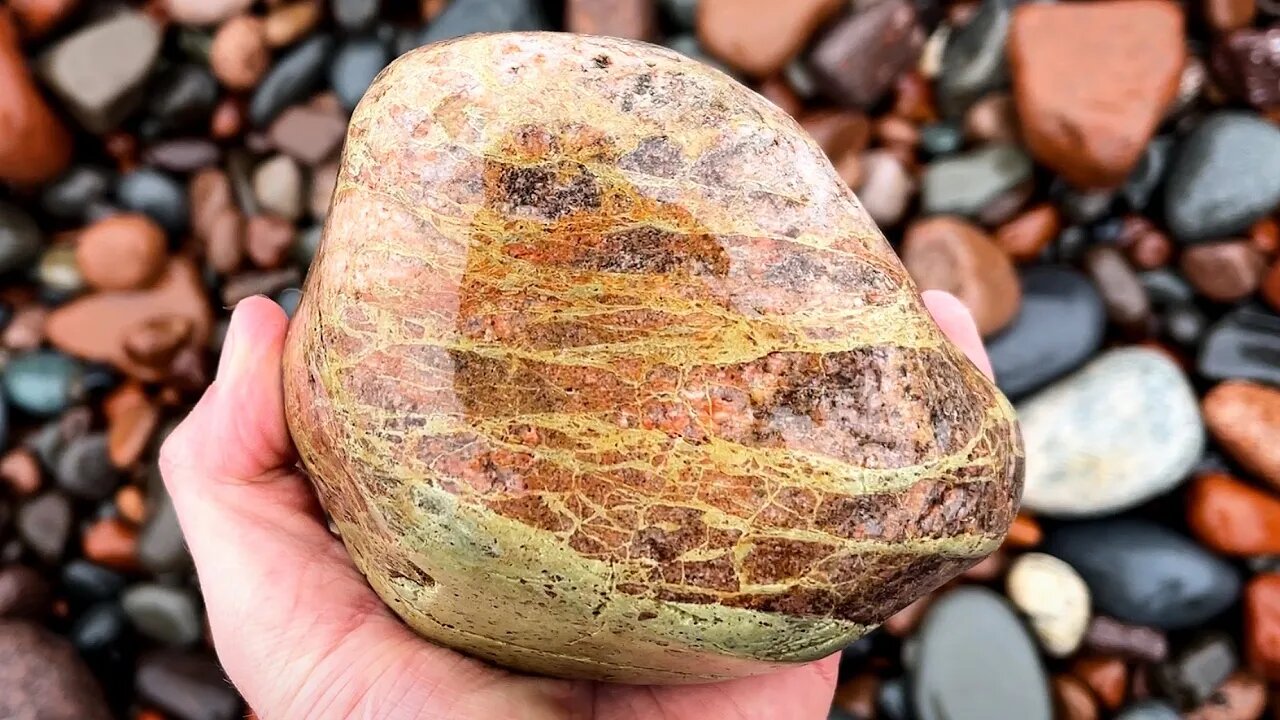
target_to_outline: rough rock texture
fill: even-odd
[[[693,682],[749,674],[831,653],[996,548],[1013,518],[1023,475],[1021,443],[1011,406],[936,328],[900,262],[814,143],[772,104],[715,71],[667,50],[622,40],[533,33],[468,38],[411,52],[387,68],[355,111],[325,233],[286,346],[286,411],[300,454],[353,557],[379,594],[416,630],[436,641],[524,670],[634,682]]]

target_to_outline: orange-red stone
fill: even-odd
[[[1124,661],[1120,658],[1100,656],[1082,656],[1073,663],[1071,670],[1074,675],[1090,687],[1106,709],[1113,711],[1118,709],[1124,701],[1128,684],[1128,670]]]
[[[1244,381],[1227,381],[1213,388],[1202,400],[1202,412],[1208,429],[1220,446],[1244,467],[1274,487],[1280,488],[1280,421],[1280,389]]]
[[[789,0],[785,3],[774,0],[703,0],[699,3],[697,25],[699,38],[708,51],[733,66],[753,76],[762,77],[776,74],[800,51],[816,29],[845,6],[844,0]]]
[[[1280,553],[1280,499],[1273,494],[1242,482],[1223,473],[1213,473],[1196,478],[1190,485],[1187,495],[1187,515],[1189,526],[1202,543],[1222,553],[1243,556]]]
[[[4,98],[0,105],[0,181],[24,184],[37,184],[53,179],[67,167],[71,158],[71,138],[61,121],[52,111],[37,88],[27,65],[10,10],[0,6],[0,98]]]
[[[1246,653],[1250,668],[1273,681],[1280,681],[1280,574],[1269,573],[1255,576],[1246,585],[1243,604],[1244,610]]]

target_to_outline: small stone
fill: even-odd
[[[391,60],[391,53],[383,42],[375,38],[355,38],[345,41],[338,51],[329,70],[329,82],[345,109],[349,112],[354,109],[377,75]]]
[[[1036,520],[1029,515],[1021,513],[1016,516],[1007,533],[1005,540],[1007,546],[1023,549],[1033,548],[1039,545],[1043,538],[1043,532]]]
[[[120,516],[135,526],[140,526],[146,521],[147,511],[145,499],[141,490],[136,485],[126,485],[118,490],[114,499],[116,509]]]
[[[166,68],[152,84],[149,90],[145,117],[140,126],[140,132],[143,137],[152,138],[176,134],[203,132],[209,127],[210,119],[219,97],[219,84],[211,71],[204,65],[185,63]]]
[[[1038,258],[1061,229],[1060,217],[1056,207],[1048,203],[1042,203],[1019,215],[998,229],[995,236],[995,242],[1010,258],[1019,263],[1028,263]]]
[[[920,131],[909,120],[891,115],[886,115],[876,120],[874,124],[874,136],[884,146],[913,152],[920,142]]]
[[[1227,678],[1204,703],[1184,714],[1185,720],[1257,720],[1262,716],[1267,704],[1267,688],[1264,682],[1256,676],[1246,671],[1237,671]]]
[[[93,675],[76,654],[75,650],[67,641],[35,624],[22,621],[0,621],[0,717],[22,720],[110,720],[113,716]]]
[[[40,254],[44,246],[42,235],[37,225],[28,213],[14,205],[0,201],[0,274],[9,273],[33,262]]]
[[[784,77],[776,75],[764,80],[757,89],[760,94],[788,115],[798,119],[803,111],[803,102],[790,86]]]
[[[36,267],[36,278],[44,289],[58,301],[79,293],[85,289],[85,284],[76,259],[76,248],[69,244],[58,244],[47,248]]]
[[[1280,107],[1280,49],[1276,48],[1280,40],[1280,23],[1264,29],[1241,28],[1220,39],[1213,49],[1211,60],[1217,75],[1232,93],[1258,108],[1265,110]]]
[[[0,109],[0,126],[5,130],[0,136],[0,181],[23,184],[36,184],[50,181],[64,171],[71,159],[72,141],[65,127],[47,104],[32,77],[11,15],[7,8],[0,11],[0,96],[5,100]],[[13,9],[22,17],[20,6]]]
[[[1006,581],[1006,593],[1018,610],[1028,616],[1031,625],[1046,652],[1055,657],[1066,657],[1075,651],[1082,641],[1089,622],[1090,600],[1088,589],[1084,582],[1071,566],[1055,557],[1041,553],[1027,553],[1018,557],[1010,566]]]
[[[149,17],[142,12],[126,11],[85,26],[59,41],[44,54],[37,65],[38,72],[53,92],[61,98],[78,121],[92,132],[101,134],[113,129],[142,101],[145,82],[159,54],[162,39],[161,28]]]
[[[236,91],[247,91],[255,88],[272,64],[263,21],[256,16],[242,15],[232,18],[221,25],[213,38],[209,56],[210,69],[223,86]]]
[[[827,156],[833,160],[851,152],[861,152],[866,148],[870,140],[870,124],[865,114],[855,110],[820,110],[805,114],[800,120],[801,125],[819,145]]]
[[[1231,675],[1238,665],[1235,649],[1231,640],[1225,635],[1213,633],[1198,638],[1181,650],[1175,658],[1156,668],[1155,679],[1164,694],[1183,707],[1191,707],[1206,702]]]
[[[1118,658],[1099,656],[1083,656],[1076,659],[1071,668],[1073,674],[1087,685],[1105,708],[1114,711],[1124,702],[1127,685],[1128,672],[1125,663]]]
[[[265,269],[274,269],[282,265],[292,245],[295,232],[292,222],[280,217],[269,215],[255,215],[247,222],[246,245],[249,257],[256,266]]]
[[[233,207],[231,184],[227,174],[219,168],[210,168],[201,171],[194,175],[188,185],[188,200],[191,211],[191,226],[196,237],[207,242],[216,218],[226,209]]]
[[[30,414],[40,417],[50,417],[59,414],[83,395],[83,368],[81,364],[63,354],[48,350],[38,350],[14,356],[5,367],[1,379],[8,399],[18,408]]]
[[[147,168],[142,168],[129,173],[122,177],[116,188],[116,198],[123,208],[149,216],[168,232],[177,235],[186,229],[189,211],[185,192],[181,184],[166,174]]]
[[[1109,214],[1116,198],[1116,192],[1109,189],[1082,191],[1074,189],[1064,183],[1055,182],[1054,190],[1064,217],[1068,223],[1080,225],[1091,224],[1100,221]]]
[[[110,655],[111,651],[124,637],[127,631],[127,620],[118,604],[111,602],[103,602],[91,606],[84,611],[72,626],[68,634],[69,638],[82,655]]]
[[[1118,243],[1123,249],[1126,256],[1135,267],[1145,270],[1151,270],[1165,266],[1171,259],[1173,252],[1173,244],[1168,237],[1143,217],[1131,214],[1122,221]]]
[[[186,547],[176,513],[167,495],[163,493],[163,488],[153,488],[147,504],[152,509],[147,522],[139,534],[137,549],[138,560],[145,569],[153,573],[165,573],[183,570],[190,566],[191,559]]]
[[[1180,265],[1183,274],[1201,295],[1218,302],[1235,302],[1250,296],[1258,289],[1266,269],[1266,259],[1246,240],[1200,244],[1188,248],[1181,254]]]
[[[279,154],[260,164],[254,172],[253,181],[254,190],[260,206],[265,210],[280,216],[290,221],[295,221],[301,217],[302,213],[303,178],[301,170],[295,161],[287,155]]]
[[[30,550],[43,562],[53,564],[60,560],[68,542],[72,519],[72,511],[69,501],[63,496],[54,492],[47,492],[22,504],[18,510],[15,524],[19,536]]]
[[[332,14],[336,23],[345,31],[354,33],[369,30],[376,22],[379,15],[381,0],[331,0],[330,5]]]
[[[876,706],[879,714],[875,717],[887,720],[913,720],[913,714],[911,710],[911,702],[907,689],[905,677],[899,676],[882,681],[876,701]]]
[[[274,147],[289,156],[309,166],[315,166],[333,157],[341,145],[346,133],[347,124],[345,117],[339,114],[323,112],[304,105],[297,105],[287,109],[272,123],[268,131],[268,136]]]
[[[161,0],[167,15],[176,22],[188,25],[206,26],[218,24],[233,16],[244,12],[253,4],[253,0]]]
[[[1280,679],[1280,574],[1266,573],[1253,577],[1246,586],[1244,598],[1244,617],[1247,659],[1251,668],[1272,680]]]
[[[1172,707],[1163,702],[1155,701],[1142,701],[1129,706],[1117,716],[1115,720],[1182,720],[1182,716]]]
[[[1061,720],[1098,720],[1098,708],[1091,691],[1080,679],[1064,674],[1053,677],[1053,686],[1055,698],[1055,716]]]
[[[975,215],[996,198],[1030,178],[1032,170],[1031,160],[1015,146],[1006,144],[994,144],[970,152],[933,161],[925,169],[922,182],[922,211],[926,214],[952,213],[971,216]]]
[[[869,107],[878,102],[892,86],[895,78],[915,64],[923,47],[924,35],[919,25],[914,5],[904,0],[885,0],[868,6],[837,21],[815,41],[808,55],[808,64],[824,93],[834,100],[846,105]],[[842,3],[806,0],[803,5],[835,11]],[[762,23],[759,28],[768,36],[778,37],[778,28]],[[758,0],[753,4],[781,8],[789,8],[797,3],[780,4]],[[701,20],[708,20],[706,9],[709,0],[703,0]],[[718,4],[740,7],[742,3],[731,0],[723,0]],[[763,13],[756,13],[757,21]]]
[[[1097,610],[1126,622],[1166,629],[1180,629],[1199,625],[1232,605],[1240,595],[1240,577],[1234,568],[1186,538],[1164,527],[1133,517],[1064,524],[1048,534],[1043,551],[1063,559],[1074,567],[1088,585]]]
[[[1280,316],[1261,309],[1247,306],[1226,314],[1208,330],[1201,345],[1197,365],[1198,372],[1208,378],[1215,380],[1241,379],[1280,385],[1280,367],[1272,359],[1280,356]]]
[[[1276,261],[1271,267],[1264,276],[1260,288],[1260,293],[1264,301],[1275,311],[1280,312],[1280,261]]]
[[[1280,223],[1269,217],[1263,217],[1253,224],[1248,232],[1250,242],[1255,248],[1269,259],[1276,257],[1280,252]]]
[[[757,78],[777,74],[805,45],[814,31],[841,9],[842,3],[837,0],[803,0],[782,4],[759,0],[701,0],[697,13],[697,27],[699,40],[710,53],[736,68]]]
[[[1122,193],[1132,207],[1141,211],[1146,208],[1160,183],[1164,180],[1176,142],[1172,136],[1165,135],[1153,138],[1148,144],[1134,169],[1125,183]]]
[[[1069,267],[1054,265],[1036,265],[1021,273],[1022,301],[1019,312],[1010,326],[987,342],[987,347],[998,385],[1012,400],[1024,396],[1073,370],[1095,353],[1102,343],[1106,318],[1104,305],[1098,293],[1086,276]]]
[[[190,337],[193,344],[200,347],[207,341],[212,313],[198,273],[192,263],[184,258],[172,258],[160,279],[149,290],[102,292],[67,303],[51,313],[47,323],[47,333],[52,344],[70,354],[90,360],[109,363],[136,378],[147,382],[163,379],[166,375],[165,370],[140,363],[129,355],[126,338],[153,318],[171,316],[185,318],[191,325]]]
[[[1254,222],[1271,211],[1280,201],[1280,128],[1252,114],[1232,111],[1222,111],[1209,116],[1184,140],[1174,161],[1165,186],[1164,201],[1167,226],[1180,241],[1191,242],[1221,238],[1245,230]]]
[[[40,199],[40,204],[44,212],[56,219],[71,222],[83,222],[92,206],[104,204],[111,190],[114,178],[110,170],[90,165],[75,165],[59,178],[44,187]],[[0,250],[0,258],[5,254]]]
[[[1280,436],[1280,390],[1251,382],[1229,381],[1217,385],[1203,398],[1202,409],[1206,425],[1219,446],[1237,462],[1273,487],[1280,489],[1280,447],[1274,440]]]
[[[1132,330],[1144,327],[1152,312],[1151,305],[1144,286],[1121,252],[1114,247],[1096,246],[1085,252],[1084,267],[1102,299],[1110,321],[1118,326]]]
[[[258,85],[252,97],[249,107],[249,119],[255,127],[265,127],[276,118],[281,111],[307,97],[324,76],[327,62],[334,51],[334,40],[327,35],[317,34],[300,43],[277,61]],[[455,2],[451,7],[466,3]]]
[[[180,720],[238,720],[241,716],[241,702],[233,687],[226,679],[215,661],[207,655],[190,652],[162,651],[144,656],[139,663],[135,681],[135,688],[140,698]]]
[[[73,608],[85,607],[101,602],[115,599],[125,588],[125,579],[116,572],[81,559],[74,559],[63,565],[61,573],[61,586]]]
[[[1015,142],[1019,140],[1018,118],[1012,96],[1006,93],[990,93],[978,100],[969,107],[964,116],[964,132],[966,137],[977,143],[1008,142]]]
[[[884,150],[873,150],[861,155],[861,169],[862,181],[858,191],[858,197],[866,211],[879,226],[888,227],[897,224],[902,218],[915,192],[915,183],[901,161],[891,152]]]
[[[891,114],[916,123],[928,123],[937,121],[938,117],[933,97],[932,84],[918,70],[910,70],[901,74],[896,78],[894,88],[894,102]]]
[[[327,215],[337,181],[340,166],[336,161],[317,168],[312,175],[309,195],[308,208],[312,218],[318,221],[323,221]]]
[[[1109,655],[1115,655],[1149,663],[1157,663],[1165,660],[1168,655],[1168,642],[1164,633],[1153,628],[1128,624],[1107,616],[1095,616],[1088,626],[1084,640],[1085,646],[1094,651]]]
[[[195,601],[188,592],[156,584],[138,584],[126,591],[121,599],[121,606],[135,628],[143,635],[162,644],[177,647],[189,646],[197,642],[203,635],[203,625]]]
[[[664,12],[665,16],[681,29],[693,29],[697,21],[697,15],[701,0],[657,0]]]
[[[1178,6],[1159,0],[1108,0],[1090,3],[1028,3],[1015,8],[1009,32],[1008,51],[1022,135],[1033,156],[1081,188],[1110,188],[1121,184],[1133,169],[1178,89],[1185,56],[1184,19]]]
[[[137,289],[145,287],[157,277],[162,270],[166,256],[166,239],[164,230],[146,215],[131,213],[105,218],[93,224],[80,235],[75,250],[76,262],[85,281],[95,289],[118,290]]]
[[[289,288],[282,291],[275,296],[274,300],[285,312],[288,317],[292,318],[296,311],[302,297],[302,293],[300,289],[296,288]]]
[[[98,502],[112,495],[118,483],[118,475],[108,456],[106,435],[100,432],[81,436],[70,441],[59,456],[54,474],[59,487],[74,497]]]
[[[942,52],[940,73],[937,78],[937,93],[940,106],[948,117],[958,117],[978,99],[990,91],[1000,88],[1008,78],[1005,48],[1011,9],[1016,3],[1009,0],[983,0],[977,13],[964,25],[951,33]]]
[[[239,268],[244,255],[246,224],[243,215],[233,207],[227,207],[222,210],[212,223],[206,242],[206,257],[211,268],[221,275],[227,275]]]
[[[0,568],[0,618],[26,618],[39,619],[49,612],[53,593],[41,574],[29,567],[15,564]],[[0,668],[0,677],[4,674]]]
[[[911,692],[918,720],[986,720],[998,717],[1018,718],[1022,720],[1050,720],[1052,713],[1050,689],[1034,642],[1002,597],[986,588],[961,587],[944,595],[931,606],[918,635],[920,644]],[[989,649],[982,663],[973,662],[973,650],[976,646]]]
[[[1077,517],[1110,514],[1139,504],[1168,491],[1184,480],[1204,451],[1205,433],[1195,392],[1177,364],[1159,349],[1128,347],[1106,351],[1075,374],[1038,393],[1017,407],[1027,452],[1023,506],[1031,511],[1057,517]]]
[[[0,460],[0,481],[14,495],[21,498],[35,494],[41,488],[41,468],[38,460],[31,451],[19,447],[8,451]]]
[[[293,44],[315,28],[321,19],[322,9],[319,0],[296,0],[292,2],[281,3],[270,9],[264,21],[264,32],[268,45],[274,48],[280,48]]]
[[[1013,187],[994,197],[979,210],[975,217],[980,224],[987,227],[995,227],[1010,221],[1025,207],[1035,190],[1035,185],[1032,181],[1028,180]]]
[[[937,123],[924,127],[920,132],[920,147],[926,153],[933,156],[952,154],[956,152],[962,147],[964,140],[961,130],[954,125],[946,123]]]
[[[221,157],[221,148],[213,142],[200,138],[179,138],[155,143],[147,147],[143,154],[143,162],[169,172],[190,173],[216,165]]]
[[[643,40],[651,40],[657,31],[657,9],[654,0],[567,0],[565,10],[565,29],[569,32]],[[757,44],[755,48],[759,53],[766,49]],[[774,37],[762,36],[769,41],[775,41]],[[716,0],[710,0],[709,4],[714,5]]]
[[[908,228],[900,251],[906,268],[921,289],[938,289],[948,291],[960,299],[973,315],[979,331],[985,337],[1005,327],[1017,312],[1021,295],[1018,279],[1008,258],[981,229],[960,218],[943,216],[916,221]]]
[[[1201,543],[1218,552],[1230,555],[1247,556],[1270,554],[1280,554],[1280,498],[1244,483],[1224,473],[1211,473],[1200,476],[1190,486],[1186,500],[1188,525]]]
[[[545,30],[549,27],[535,0],[450,0],[445,9],[428,24],[419,37],[418,45],[424,45],[478,32],[509,32]]]
[[[1251,25],[1256,13],[1256,5],[1254,0],[1203,0],[1202,4],[1204,17],[1214,29],[1220,32],[1227,32]]]
[[[137,532],[127,524],[117,519],[105,519],[97,522],[87,528],[82,537],[83,553],[88,560],[114,569],[127,571],[137,568]]]

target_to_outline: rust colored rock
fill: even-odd
[[[1274,487],[1280,488],[1280,443],[1275,442],[1280,436],[1280,390],[1259,384],[1241,381],[1226,381],[1213,388],[1202,400],[1202,411],[1207,428],[1219,445],[1241,465]]]
[[[1026,549],[1037,547],[1043,539],[1043,532],[1036,520],[1031,516],[1024,514],[1019,514],[1011,525],[1006,538],[1006,545],[1013,548]]]
[[[1246,585],[1243,604],[1245,629],[1246,653],[1250,668],[1272,681],[1280,681],[1280,574],[1267,573],[1255,576]]]
[[[1173,258],[1173,244],[1166,234],[1157,229],[1151,222],[1142,216],[1129,215],[1123,221],[1119,243],[1131,263],[1140,270],[1151,270],[1165,266]]]
[[[1097,704],[1089,687],[1081,680],[1071,675],[1065,674],[1055,675],[1052,682],[1055,701],[1056,718],[1063,720],[1098,720],[1098,709]]]
[[[280,48],[294,43],[311,31],[320,21],[323,11],[320,0],[294,0],[296,1],[278,5],[270,10],[264,21],[263,28],[265,38],[268,45],[273,48]]]
[[[634,682],[694,682],[747,675],[828,655],[997,548],[1016,512],[1022,469],[1021,443],[1009,403],[938,331],[902,265],[813,141],[765,98],[682,56],[626,41],[579,35],[513,34],[473,37],[411,51],[386,69],[353,116],[333,205],[285,345],[285,413],[301,457],[358,567],[407,624],[435,641],[509,666],[554,675]]]
[[[36,39],[43,37],[80,6],[80,0],[9,0],[8,4],[22,30],[24,37]]]
[[[657,3],[653,0],[567,0],[565,7],[565,28],[570,32],[643,40],[652,40],[657,30]]]
[[[934,123],[938,118],[937,110],[934,101],[931,83],[919,71],[911,70],[898,76],[895,82],[895,100],[891,113],[918,124]]]
[[[223,209],[211,225],[205,247],[206,257],[211,267],[220,274],[225,275],[232,273],[241,265],[245,253],[246,233],[246,222],[239,210],[233,207],[228,207]]]
[[[919,145],[920,135],[919,130],[909,121],[904,118],[891,115],[886,115],[877,119],[874,125],[873,134],[883,145],[891,147],[898,146],[913,149]]]
[[[117,491],[114,501],[115,506],[120,516],[135,526],[141,527],[147,518],[146,500],[143,491],[135,485],[126,485]]]
[[[98,684],[90,670],[85,666],[70,643],[36,624],[24,621],[0,620],[0,717],[24,720],[110,720],[113,716]]]
[[[804,109],[803,101],[797,96],[783,75],[775,75],[763,81],[758,88],[759,93],[788,115],[798,117]]]
[[[1038,258],[1057,235],[1061,226],[1060,214],[1056,207],[1050,203],[1042,203],[1029,209],[998,228],[995,235],[995,243],[1014,261],[1020,263],[1028,263]]]
[[[34,495],[41,487],[42,474],[39,461],[31,451],[24,448],[16,448],[6,453],[0,460],[0,479],[12,494],[18,497],[26,497]]]
[[[199,240],[207,240],[216,217],[234,204],[230,180],[226,172],[218,168],[209,168],[198,172],[192,177],[188,185],[188,196],[191,209],[190,213],[193,232]]]
[[[820,110],[804,115],[799,122],[829,158],[835,159],[850,153],[858,153],[867,147],[870,139],[871,125],[865,113],[854,110]]]
[[[130,357],[126,341],[129,335],[153,319],[174,316],[183,318],[191,324],[190,340],[201,347],[207,341],[212,315],[198,271],[186,258],[172,258],[158,281],[147,290],[100,292],[71,301],[50,313],[46,325],[48,339],[56,347],[70,354],[87,359],[109,363],[139,380],[158,381],[166,376],[164,369],[146,365]]]
[[[1264,301],[1276,312],[1280,312],[1280,260],[1277,260],[1267,272],[1263,279],[1260,289],[1260,293]]]
[[[189,341],[193,330],[193,321],[188,317],[173,315],[157,315],[148,318],[129,328],[124,335],[124,347],[126,356],[132,361],[148,367],[159,368],[167,367],[178,353]]]
[[[1014,8],[1008,43],[1015,98],[1024,139],[1033,155],[1072,183],[1083,188],[1108,188],[1120,185],[1135,166],[1170,103],[1175,98],[1185,58],[1184,18],[1178,5],[1163,0],[1105,0],[1090,3],[1026,4]]]
[[[128,571],[137,569],[137,542],[138,538],[136,529],[118,519],[103,519],[89,526],[85,531],[82,538],[82,549],[86,558],[99,564],[119,570]]]
[[[210,123],[210,133],[213,138],[219,140],[227,140],[238,136],[244,128],[246,111],[243,101],[234,97],[224,97],[215,107]]]
[[[1253,247],[1269,259],[1280,253],[1280,224],[1270,217],[1263,217],[1251,226],[1248,233],[1250,242]]]
[[[1020,304],[1021,292],[1017,276],[1009,259],[980,228],[959,217],[942,216],[918,220],[907,229],[901,250],[904,264],[918,286],[924,289],[946,290],[957,296],[972,313],[979,330],[986,337],[1005,327],[1016,314]]]
[[[825,94],[842,104],[863,107],[873,106],[892,87],[894,78],[914,65],[925,42],[914,5],[906,0],[886,0],[865,7],[834,24],[815,42],[808,58],[812,72]]]
[[[4,98],[0,105],[0,181],[27,185],[45,182],[57,177],[67,166],[71,160],[72,140],[62,122],[52,111],[37,88],[27,65],[10,9],[0,6],[0,98]]]
[[[1256,0],[1203,0],[1203,15],[1210,25],[1219,32],[1226,32],[1250,26],[1256,14]]]
[[[880,680],[876,675],[864,673],[856,676],[837,687],[833,701],[833,706],[842,710],[852,718],[857,719],[866,719],[875,718],[877,714],[877,696],[880,684]]]
[[[1252,295],[1259,287],[1266,269],[1266,259],[1248,241],[1239,240],[1195,245],[1183,251],[1179,264],[1183,274],[1199,293],[1212,300],[1219,302],[1234,302]]]
[[[1184,720],[1257,720],[1262,716],[1267,704],[1267,688],[1262,679],[1247,671],[1238,671],[1231,674],[1221,686],[1217,688],[1208,700],[1184,714]]]
[[[157,407],[148,403],[142,403],[120,413],[110,421],[108,428],[108,452],[111,462],[117,467],[126,468],[132,465],[140,459],[160,420],[160,413]]]
[[[226,87],[232,90],[244,91],[254,89],[271,65],[271,56],[267,41],[264,21],[258,17],[243,15],[234,17],[221,25],[213,38],[209,52],[209,65],[216,78]]]
[[[1186,500],[1188,525],[1203,544],[1221,553],[1242,556],[1280,554],[1280,499],[1273,494],[1254,487],[1223,473],[1212,473],[1196,478],[1190,486]]]
[[[1072,663],[1071,672],[1088,686],[1104,707],[1110,711],[1116,711],[1125,700],[1128,682],[1128,670],[1124,661],[1120,658],[1101,656],[1081,656]]]
[[[710,53],[752,76],[763,77],[776,74],[801,50],[817,28],[844,7],[844,0],[792,0],[784,3],[773,0],[701,0],[698,6],[697,27],[699,39]]]
[[[166,238],[164,230],[153,220],[141,213],[127,213],[102,219],[85,229],[79,236],[75,251],[76,262],[85,281],[93,288],[105,290],[134,290],[146,287],[163,271],[166,259]]]
[[[295,234],[295,229],[292,222],[273,215],[259,214],[248,219],[245,242],[248,256],[255,265],[264,269],[273,269],[281,266],[290,251]]]

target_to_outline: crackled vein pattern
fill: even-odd
[[[498,662],[546,673],[645,682],[679,682],[742,675],[831,652],[996,548],[1014,514],[1022,483],[1021,442],[1009,403],[939,333],[894,253],[817,149],[787,116],[725,76],[659,48],[618,40],[546,34],[477,36],[413,51],[383,72],[354,114],[323,242],[289,339],[286,362],[287,412],[301,455],[357,563],[387,602],[423,635]]]

